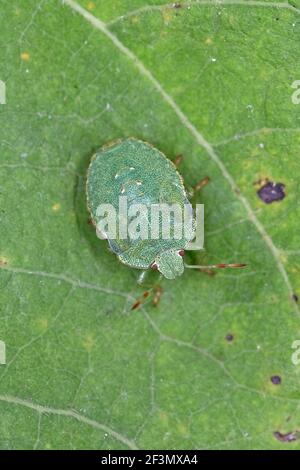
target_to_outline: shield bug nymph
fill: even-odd
[[[111,249],[121,262],[131,267],[144,270],[157,269],[165,278],[173,279],[183,273],[185,267],[199,269],[233,267],[243,267],[243,264],[223,264],[208,266],[189,266],[184,264],[184,251],[194,236],[193,228],[177,237],[173,236],[167,237],[162,236],[164,228],[158,230],[155,237],[143,236],[154,220],[152,211],[153,207],[164,204],[168,205],[175,204],[193,215],[193,210],[183,183],[183,179],[177,170],[176,166],[160,151],[150,144],[134,138],[121,139],[104,146],[92,157],[88,170],[86,187],[88,208],[99,237],[106,238]],[[103,227],[103,212],[98,208],[112,208],[113,214],[109,214],[107,221],[115,217],[119,223],[119,230],[115,231],[114,235]],[[143,207],[144,212],[139,217],[138,225],[129,215],[133,206]],[[138,236],[128,236],[128,230],[129,225],[139,226]],[[120,201],[126,200],[126,216],[120,214]],[[204,178],[194,189],[198,190],[207,183],[208,178]],[[173,218],[173,234],[178,224]],[[112,222],[115,228],[116,223]]]

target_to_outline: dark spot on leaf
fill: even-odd
[[[175,3],[173,3],[173,8],[174,8],[178,9],[182,7],[181,3],[177,2]]]
[[[299,299],[297,294],[294,293],[292,296],[292,300],[295,300],[293,301],[298,302]]]
[[[229,342],[233,341],[234,337],[232,334],[227,334],[225,338],[228,342]]]
[[[274,437],[278,440],[282,442],[290,442],[294,441],[299,438],[299,434],[297,431],[284,434],[278,431],[274,432]]]
[[[269,204],[275,201],[279,201],[285,198],[285,194],[284,190],[285,186],[283,183],[281,183],[268,182],[258,190],[257,193],[259,197],[264,203]]]
[[[274,385],[278,385],[281,384],[281,377],[277,375],[275,375],[271,377],[271,381]]]

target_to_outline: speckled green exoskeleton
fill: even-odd
[[[127,196],[128,210],[131,204],[142,204],[148,206],[164,203],[169,204],[177,204],[192,214],[193,210],[184,187],[183,180],[173,163],[161,152],[150,144],[134,138],[128,138],[116,141],[104,146],[92,157],[87,176],[87,202],[93,224],[97,227],[100,219],[97,209],[102,204],[110,204],[118,210],[120,196]],[[163,276],[169,279],[173,279],[184,272],[184,266],[183,256],[188,244],[194,236],[194,229],[191,225],[191,231],[186,233],[181,238],[135,239],[121,239],[118,234],[114,239],[107,237],[105,233],[97,234],[107,239],[110,247],[121,262],[131,267],[145,270],[149,268],[158,269]],[[225,265],[215,265],[211,267],[225,267]],[[147,226],[149,220],[143,220]]]

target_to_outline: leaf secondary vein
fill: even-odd
[[[21,398],[9,395],[0,395],[0,401],[23,406],[34,410],[40,414],[49,414],[68,417],[75,419],[78,421],[88,425],[92,427],[105,432],[116,439],[124,444],[131,449],[138,449],[136,443],[125,436],[105,425],[99,422],[89,418],[81,414],[74,410],[70,409],[59,409],[46,406],[34,403],[28,400],[21,399]]]

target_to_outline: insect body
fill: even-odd
[[[153,220],[151,208],[162,204],[176,204],[181,208],[192,213],[192,206],[188,200],[182,179],[173,163],[158,150],[149,144],[133,138],[129,138],[111,144],[100,149],[92,159],[88,170],[87,187],[87,195],[88,205],[93,223],[97,226],[100,221],[98,207],[102,204],[110,204],[116,209],[118,216],[120,209],[120,196],[127,197],[128,215],[132,205],[140,204],[148,210],[143,215],[141,223],[143,229],[148,228]],[[159,270],[166,278],[172,279],[184,272],[183,252],[189,242],[193,237],[192,224],[190,232],[178,238],[171,237],[164,239],[159,232],[157,239],[149,236],[145,239],[140,238],[136,239],[127,237],[121,238],[118,230],[114,239],[107,236],[110,247],[116,254],[120,261],[131,267],[142,269],[154,268]]]
[[[192,207],[187,197],[182,178],[174,165],[165,155],[148,143],[133,138],[121,139],[103,147],[93,156],[88,170],[87,181],[87,201],[93,224],[97,226],[97,233],[102,238],[106,238],[112,251],[116,254],[120,261],[131,267],[145,270],[149,268],[158,269],[167,279],[173,279],[183,273],[185,267],[183,260],[184,251],[194,236],[194,224]],[[162,204],[171,205],[176,204],[192,221],[179,236],[164,237],[160,229],[155,236],[149,235],[149,227],[153,227],[153,218],[152,208]],[[113,208],[119,223],[119,230],[116,230],[114,236],[101,225],[103,221],[103,213],[98,208]],[[130,214],[131,208],[141,206],[145,209],[139,216],[139,226],[140,232],[148,236],[130,237],[127,231],[132,221]],[[126,222],[120,210],[120,202],[126,199]],[[176,220],[171,217],[173,234],[176,230]],[[125,224],[127,234],[121,233]],[[225,267],[225,265],[216,266],[215,267]],[[234,267],[237,265],[228,265]]]

